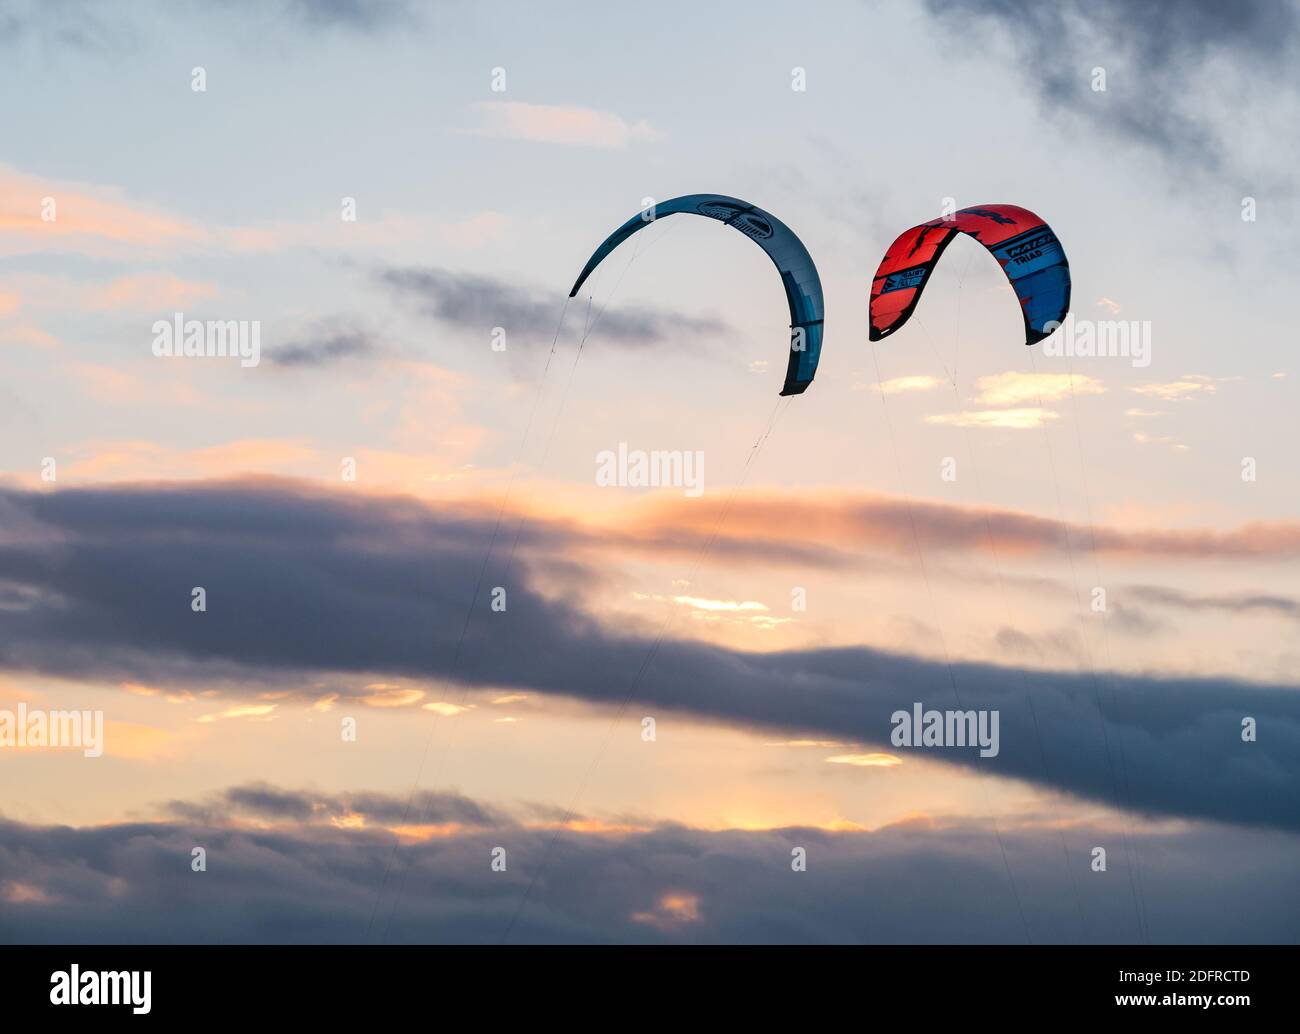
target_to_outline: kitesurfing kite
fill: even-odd
[[[869,340],[879,341],[907,323],[938,260],[958,232],[969,234],[986,247],[1000,263],[1021,304],[1028,346],[1047,338],[1068,313],[1071,287],[1068,263],[1060,241],[1043,219],[1026,209],[1007,204],[991,204],[968,208],[914,227],[901,234],[888,249],[873,279],[869,311],[870,317]]]
[[[606,256],[624,241],[659,218],[678,213],[702,215],[722,222],[746,235],[762,248],[779,271],[788,301],[791,323],[790,354],[782,396],[802,393],[813,380],[822,344],[824,309],[822,288],[814,262],[799,238],[782,222],[766,211],[739,199],[715,194],[696,194],[676,198],[654,205],[653,214],[638,214],[617,229],[595,250],[574,285],[569,297],[576,296],[583,283]]]

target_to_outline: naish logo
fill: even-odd
[[[51,974],[50,1002],[54,1005],[130,1005],[134,1014],[148,1014],[151,1009],[151,971],[81,971],[79,965],[73,964],[68,971],[59,970]]]
[[[1045,231],[1005,249],[1005,253],[1008,260],[1019,264],[1041,256],[1042,252],[1050,246],[1057,244],[1057,238],[1049,231]]]
[[[926,266],[920,266],[888,275],[881,293],[887,293],[899,290],[918,287],[924,278],[926,270]]]

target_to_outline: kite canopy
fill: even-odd
[[[941,254],[958,232],[969,234],[986,247],[1000,263],[1019,299],[1023,312],[1028,346],[1048,337],[1068,312],[1071,286],[1068,263],[1061,244],[1045,221],[1028,210],[1009,204],[990,204],[960,210],[953,215],[921,224],[902,233],[888,249],[872,281],[869,340],[878,341],[896,330],[908,321]]]
[[[684,213],[705,216],[722,222],[746,235],[764,250],[780,273],[789,305],[792,332],[788,368],[781,396],[802,393],[813,380],[821,349],[824,311],[822,288],[815,264],[801,241],[786,225],[766,211],[739,199],[715,194],[696,194],[679,197],[654,205],[653,216],[638,214],[622,225],[595,250],[574,285],[569,297],[575,297],[583,283],[606,256],[625,240],[657,219],[671,214]]]

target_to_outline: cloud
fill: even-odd
[[[82,52],[107,54],[128,51],[139,46],[141,25],[131,17],[135,12],[128,8],[116,10],[111,18],[102,17],[103,7],[88,0],[6,0],[0,7],[0,47],[36,40],[44,49],[71,48]],[[413,24],[419,20],[411,0],[207,0],[201,3],[197,0],[187,5],[168,5],[170,14],[210,15],[218,11],[231,16],[226,25],[247,31],[250,17],[256,17],[259,34],[277,25],[297,31],[338,29],[369,35],[390,27]]]
[[[410,0],[284,0],[276,6],[286,19],[308,27],[339,28],[369,32],[393,26],[408,24],[415,20],[415,10]]]
[[[896,767],[903,764],[903,760],[896,755],[880,752],[837,755],[825,758],[827,763],[847,765],[858,767]]]
[[[1168,587],[1140,585],[1127,587],[1121,594],[1121,598],[1132,598],[1148,604],[1187,611],[1211,611],[1237,615],[1266,614],[1292,620],[1300,620],[1300,600],[1292,597],[1261,593],[1211,594],[1188,593]]]
[[[494,327],[503,327],[509,339],[550,344],[562,313],[554,294],[548,295],[500,279],[472,274],[459,274],[435,268],[387,268],[378,273],[378,279],[423,314],[441,322],[477,332],[487,340]],[[622,306],[605,310],[595,318],[589,332],[597,325],[602,339],[635,348],[672,342],[695,343],[696,336],[726,333],[726,324],[712,317],[694,317],[633,306]]]
[[[199,802],[171,801],[164,808],[170,816],[188,822],[201,822],[208,825],[231,825],[250,819],[270,821],[279,824],[331,826],[345,820],[355,827],[363,826],[398,830],[417,818],[425,826],[455,825],[466,828],[495,828],[512,825],[516,822],[505,814],[457,794],[420,791],[407,798],[376,793],[352,792],[333,794],[301,790],[284,790],[265,783],[254,783],[230,788]]]
[[[240,704],[231,706],[221,711],[202,715],[197,719],[201,723],[209,723],[220,721],[241,719],[264,720],[270,720],[277,705],[273,704]]]
[[[973,383],[978,393],[973,401],[984,406],[1017,406],[1030,402],[1037,403],[1040,407],[1043,403],[1065,400],[1077,395],[1102,394],[1106,390],[1100,381],[1085,375],[1009,372],[980,377]]]
[[[70,253],[135,260],[181,254],[274,252],[293,248],[336,249],[353,253],[360,249],[391,250],[395,245],[414,242],[446,248],[475,249],[499,242],[506,233],[510,220],[499,212],[483,211],[450,221],[423,214],[385,210],[373,215],[363,208],[355,222],[343,222],[336,210],[299,221],[278,220],[252,226],[225,226],[201,223],[127,197],[120,188],[40,177],[0,163],[0,256],[41,253]],[[155,294],[169,286],[163,276],[151,274]],[[127,291],[126,298],[140,298],[140,293]]]
[[[216,295],[218,290],[211,284],[185,281],[171,274],[141,274],[116,279],[106,284],[89,286],[81,294],[81,307],[91,310],[104,310],[141,309],[155,311],[163,309],[183,309],[196,301]]]
[[[103,18],[104,8],[87,0],[63,0],[53,3],[43,0],[6,0],[0,7],[0,48],[13,47],[34,41],[47,49],[66,47],[85,53],[118,51],[129,47],[133,43],[134,33],[116,13],[111,17]]]
[[[375,708],[398,708],[414,706],[424,699],[425,694],[423,690],[413,688],[382,684],[371,684],[366,687],[366,693],[359,699],[364,703]]]
[[[925,0],[927,11],[979,50],[986,39],[980,28],[1008,41],[1024,79],[1052,115],[1067,114],[1114,139],[1155,151],[1180,172],[1189,169],[1216,174],[1242,173],[1243,156],[1231,145],[1240,110],[1296,92],[1284,71],[1294,59],[1298,22],[1295,7],[1286,0],[1248,0],[1227,6],[1215,0],[1189,0],[1178,5],[1176,17],[1162,4],[1133,4],[1123,0],[1069,0],[1051,5],[1027,0]],[[1106,69],[1106,91],[1093,90],[1092,68]],[[1221,98],[1229,96],[1237,102],[1225,108]],[[1002,60],[995,48],[989,57]]]
[[[520,565],[510,571],[510,610],[466,622],[472,586],[503,584],[502,556],[487,556],[494,515],[440,510],[409,499],[334,494],[289,483],[267,482],[70,489],[45,492],[0,491],[7,535],[0,542],[0,581],[26,588],[0,614],[0,664],[10,669],[63,676],[187,687],[223,683],[249,697],[292,687],[307,675],[374,675],[403,691],[400,680],[449,681],[494,692],[534,692],[614,707],[627,701],[793,738],[834,739],[889,750],[890,714],[915,702],[947,708],[959,687],[961,707],[1000,711],[1002,749],[995,759],[955,750],[929,752],[928,759],[1033,782],[1133,810],[1300,830],[1300,713],[1298,687],[1206,678],[1029,670],[919,658],[862,646],[753,652],[605,626],[581,609],[582,569],[575,566],[565,587],[538,589],[532,572],[569,555],[573,532],[559,525],[531,524],[521,530]],[[1242,744],[1238,724],[1248,714],[1269,732],[1256,743]],[[207,587],[209,610],[197,617],[188,607],[192,585]],[[226,713],[268,720],[267,704],[247,704]],[[1115,754],[1124,756],[1125,781],[1117,798]],[[784,511],[778,528],[799,521]]]
[[[1160,436],[1150,435],[1140,431],[1134,431],[1132,438],[1135,443],[1143,445],[1153,444],[1160,445],[1168,445],[1177,450],[1185,450],[1190,448],[1172,436]]]
[[[626,149],[631,143],[658,141],[664,136],[643,120],[632,123],[615,114],[588,108],[567,106],[550,106],[508,101],[477,102],[472,107],[481,117],[482,125],[466,131],[475,135],[607,149]]]
[[[1129,389],[1138,394],[1157,398],[1163,401],[1183,401],[1215,394],[1217,390],[1215,379],[1202,375],[1185,375],[1176,381],[1135,386]]]
[[[435,701],[421,705],[423,709],[431,711],[442,717],[454,717],[474,709],[474,705],[462,705],[444,701]]]
[[[942,386],[946,383],[937,377],[926,375],[910,375],[890,379],[871,386],[876,390],[888,395],[931,390]]]
[[[21,254],[34,251],[77,251],[96,255],[109,254],[112,248],[132,250],[194,247],[210,239],[207,229],[185,219],[124,198],[120,190],[36,177],[0,163],[0,231],[4,231],[0,254]]]
[[[875,831],[806,829],[705,831],[660,824],[641,830],[536,829],[508,822],[496,810],[454,794],[427,792],[419,802],[435,820],[464,827],[454,836],[427,836],[403,844],[393,866],[393,834],[345,822],[354,812],[400,824],[405,799],[365,794],[329,796],[260,786],[233,789],[198,804],[173,803],[171,821],[121,823],[79,828],[32,825],[0,819],[0,890],[7,904],[2,939],[12,943],[501,943],[935,943],[1124,943],[1148,939],[1158,943],[1291,943],[1298,937],[1300,840],[1268,832],[1207,827],[1143,828],[1122,838],[1112,826],[1028,821],[1003,828],[996,840],[986,819],[902,823]],[[1105,877],[1086,872],[1088,852],[1099,843],[1110,847]],[[205,845],[210,867],[197,881],[187,865],[194,844]],[[506,872],[492,872],[485,859],[501,845],[511,861]],[[807,853],[807,871],[789,872],[794,848]],[[273,823],[266,829],[228,822],[240,814]]]
[[[1051,420],[1058,419],[1059,413],[1041,408],[1018,408],[1016,409],[965,411],[954,413],[929,415],[925,419],[925,423],[970,428],[988,428],[1021,430],[1038,428]]]
[[[268,356],[278,365],[296,367],[319,367],[342,359],[373,356],[380,350],[374,338],[367,333],[359,330],[343,330],[324,328],[316,335],[267,350]]]
[[[862,562],[863,549],[894,553],[913,549],[913,535],[925,551],[987,551],[992,544],[1004,558],[1095,549],[1097,554],[1152,559],[1251,559],[1294,560],[1300,558],[1300,521],[1251,522],[1228,530],[1071,524],[1020,511],[919,501],[855,492],[772,493],[753,491],[738,494],[728,506],[726,525],[716,530],[716,514],[693,505],[690,500],[649,497],[626,526],[601,532],[613,547],[624,550],[639,548],[690,555],[716,534],[715,550],[719,555],[804,565],[841,566]],[[800,529],[796,538],[787,533],[790,526]]]

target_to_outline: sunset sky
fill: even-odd
[[[0,4],[0,710],[102,710],[105,752],[0,745],[0,941],[898,942],[1295,941],[1300,933],[1300,428],[1295,327],[1300,15],[1292,3],[1182,4],[1176,21],[1114,0],[1046,6],[962,0],[798,5],[232,0],[208,4]],[[1026,349],[1019,306],[996,262],[969,237],[949,247],[909,324],[882,343],[867,343],[871,274],[898,232],[939,215],[946,201],[1026,206],[1050,222],[1069,256],[1077,321],[1134,321],[1150,335],[1150,364]],[[609,257],[575,300],[565,295],[595,246],[647,202],[706,191],[741,197],[777,214],[809,247],[826,293],[825,345],[814,384],[781,400],[789,319],[778,275],[757,246],[718,223],[681,214],[650,227]],[[890,714],[913,704],[999,710],[1000,753],[891,745]],[[260,322],[261,360],[155,357],[153,325],[176,315]],[[702,453],[705,492],[599,486],[596,455],[620,447]]]

